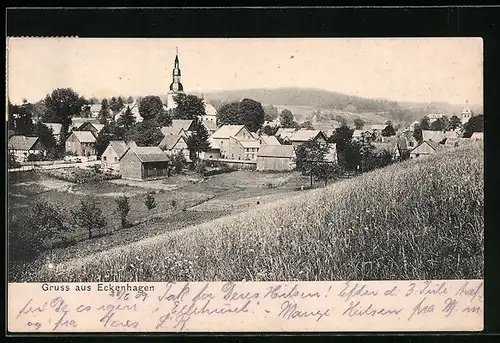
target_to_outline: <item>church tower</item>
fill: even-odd
[[[167,109],[172,109],[177,106],[174,100],[174,97],[179,94],[185,94],[183,88],[181,81],[181,72],[179,64],[178,51],[176,48],[176,55],[174,63],[174,68],[172,74],[172,81],[169,91],[167,95]]]
[[[461,114],[461,119],[462,125],[465,125],[474,114],[468,105],[468,101],[466,101],[466,104]]]

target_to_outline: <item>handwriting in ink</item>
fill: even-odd
[[[283,299],[293,298],[298,297],[303,299],[310,298],[319,298],[320,296],[319,292],[303,292],[299,291],[297,283],[288,291],[284,290],[285,286],[282,285],[272,286],[268,288],[268,292],[265,294],[263,298],[267,298],[276,299],[278,298]]]
[[[32,313],[43,312],[46,310],[47,306],[47,302],[40,306],[32,306],[31,304],[33,300],[33,298],[30,298],[29,300],[19,312],[16,318],[18,318],[22,315]]]
[[[368,316],[383,315],[381,316],[388,315],[399,315],[403,308],[388,309],[384,308],[377,308],[370,303],[367,307],[365,306],[361,306],[361,302],[357,301],[356,303],[350,301],[350,304],[343,313],[342,315],[346,317],[346,315],[351,317],[356,316]]]
[[[379,291],[375,291],[369,290],[365,284],[354,283],[354,284],[350,282],[346,282],[346,284],[345,288],[340,291],[338,295],[343,298],[345,298],[346,302],[353,297],[360,296],[377,296]]]
[[[300,310],[299,311],[297,303],[292,302],[287,300],[281,304],[281,312],[279,312],[278,317],[280,318],[289,320],[290,319],[300,318],[315,317],[317,322],[321,320],[324,317],[328,317],[330,314],[330,308],[325,309],[321,310],[314,310],[310,311]]]
[[[434,305],[432,304],[429,305],[425,304],[424,305],[426,298],[425,296],[412,310],[412,312],[408,319],[409,322],[415,315],[423,315],[434,312]]]

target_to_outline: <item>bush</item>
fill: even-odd
[[[148,211],[152,211],[150,210],[156,207],[155,197],[154,199],[154,193],[152,192],[148,192],[145,197],[145,206],[147,207]]]
[[[43,161],[44,159],[42,155],[36,154],[29,154],[27,158],[27,161],[30,162],[39,161]]]
[[[201,175],[201,176],[205,176],[205,174],[207,170],[206,165],[204,161],[198,161],[200,162],[196,163],[195,171]]]
[[[185,167],[186,161],[184,154],[180,151],[174,156],[173,165],[174,163],[174,168],[176,173],[179,174],[181,173],[183,168]]]
[[[127,196],[124,195],[115,200],[115,201],[117,205],[117,210],[120,216],[122,229],[126,227],[126,218],[130,210],[130,206],[129,199]]]

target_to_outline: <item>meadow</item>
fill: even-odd
[[[483,277],[484,207],[483,148],[474,144],[453,149],[428,157],[403,162],[347,180],[337,181],[324,188],[292,193],[279,200],[258,205],[254,203],[245,211],[218,218],[212,221],[159,235],[90,255],[58,263],[51,269],[44,265],[29,281],[89,282],[160,281],[262,281],[323,280],[466,279]]]

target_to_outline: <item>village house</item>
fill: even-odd
[[[103,130],[104,126],[103,124],[98,124],[90,122],[86,122],[84,123],[78,127],[77,131],[89,131],[97,138],[100,132]]]
[[[278,137],[283,140],[289,139],[297,130],[294,128],[279,128],[276,133],[275,136]]]
[[[127,150],[120,159],[120,172],[123,179],[140,180],[169,176],[169,172],[171,164],[168,154],[158,147],[139,147],[134,143],[130,142]]]
[[[98,117],[99,114],[101,110],[102,106],[101,104],[92,104],[90,107],[91,116],[94,118]]]
[[[205,160],[217,160],[221,158],[220,149],[220,147],[212,137],[209,137],[208,141],[210,146],[210,148],[208,151],[200,153],[200,159]]]
[[[425,140],[412,150],[410,152],[410,158],[414,158],[423,157],[435,154],[438,151],[439,147],[438,143],[435,142],[431,140]]]
[[[205,111],[206,115],[203,115],[202,118],[203,121],[207,121],[211,122],[216,123],[216,117],[217,111],[214,106],[204,101],[205,107]]]
[[[233,140],[242,141],[256,141],[254,137],[248,129],[243,125],[224,125],[217,130],[211,137],[220,149],[220,155],[222,159],[238,159],[238,155],[242,160],[242,156],[240,153],[241,144],[234,142],[231,146],[230,142],[231,136]],[[238,151],[231,151],[231,147],[235,148]],[[258,146],[258,140],[257,143]]]
[[[184,136],[186,138],[189,136],[193,128],[193,125],[194,121],[192,120],[186,120],[174,119],[171,126],[166,126],[161,128],[161,131],[164,136],[173,135],[175,136],[180,135]]]
[[[447,137],[446,133],[442,131],[422,130],[422,139],[425,141],[432,141],[438,144],[442,143]]]
[[[483,141],[484,139],[484,133],[482,132],[474,132],[470,138],[472,139],[470,140],[477,141]]]
[[[432,123],[438,120],[439,119],[443,118],[444,114],[440,113],[430,113],[432,114],[428,114],[427,117],[429,119],[429,123]]]
[[[45,156],[47,151],[46,147],[44,145],[38,137],[31,137],[19,135],[14,135],[9,138],[8,144],[8,152],[14,155],[17,161],[26,161],[29,155],[41,155]]]
[[[394,158],[399,159],[405,158],[409,157],[409,152],[415,148],[418,144],[418,142],[410,131],[407,131],[402,133],[398,136],[394,142],[393,154]]]
[[[158,146],[169,155],[172,156],[182,152],[187,162],[191,162],[190,156],[190,152],[184,135],[166,135],[159,144]]]
[[[296,148],[300,145],[307,142],[312,141],[318,141],[322,143],[326,143],[327,139],[323,133],[319,130],[310,130],[302,129],[297,131],[289,138],[289,139],[292,145]]]
[[[114,170],[119,171],[120,167],[120,162],[119,164],[120,159],[125,153],[129,147],[125,141],[110,141],[107,147],[101,156],[101,164],[104,169],[110,169]]]
[[[60,135],[62,128],[62,124],[58,123],[42,123],[45,125],[50,129],[52,129],[52,134],[57,144],[58,143],[60,142]]]
[[[289,145],[267,145],[261,147],[257,155],[257,171],[290,171],[294,169],[296,165],[295,163],[296,155],[293,146]]]
[[[75,154],[79,156],[91,156],[96,155],[96,138],[91,131],[73,131],[67,139],[65,143],[66,152],[70,152]]]
[[[259,141],[252,138],[250,139],[244,139],[233,137],[231,136],[229,140],[229,145],[228,154],[226,155],[226,159],[235,160],[253,161],[256,160],[258,151],[259,151],[260,145]]]
[[[98,120],[94,118],[72,117],[74,118],[70,119],[72,120],[72,123],[69,128],[70,130],[73,129],[78,128],[83,125],[83,124],[88,122],[94,124],[100,124]]]

